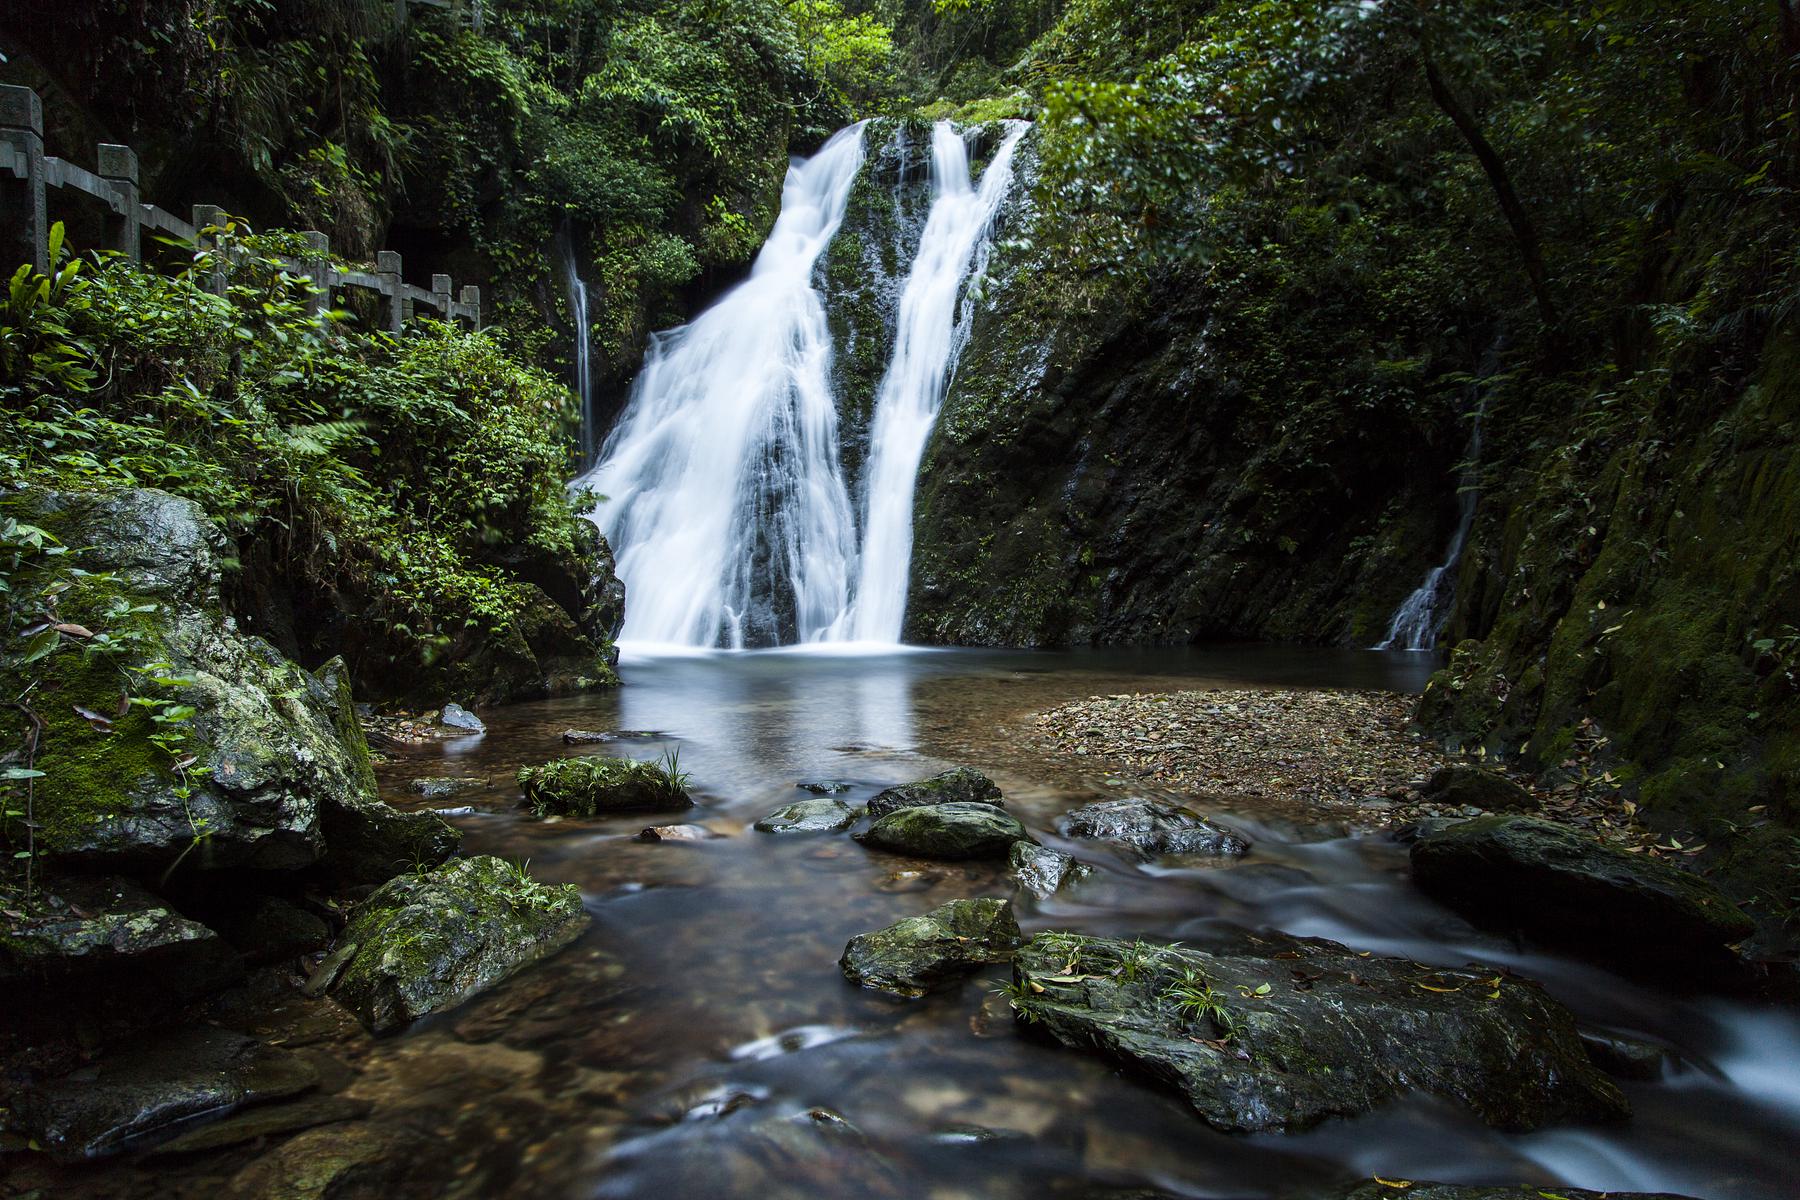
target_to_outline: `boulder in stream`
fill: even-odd
[[[615,813],[681,811],[694,805],[680,779],[662,766],[628,759],[608,757],[565,758],[517,772],[527,807],[538,816],[596,817]]]
[[[1095,802],[1073,810],[1064,819],[1063,832],[1069,837],[1109,842],[1144,860],[1159,855],[1204,855],[1218,857],[1240,857],[1248,851],[1249,843],[1237,834],[1212,823],[1187,807],[1147,798],[1121,798]]]
[[[1432,969],[1401,959],[1365,957],[1328,940],[1245,934],[1212,949],[1170,948],[1062,933],[1044,933],[1027,942],[1014,960],[1013,1006],[1019,1019],[1071,1047],[1100,1050],[1180,1090],[1205,1122],[1223,1131],[1299,1130],[1330,1117],[1359,1115],[1415,1089],[1464,1103],[1489,1124],[1506,1130],[1528,1130],[1559,1122],[1622,1119],[1630,1110],[1618,1088],[1590,1062],[1571,1014],[1534,983],[1484,968]]]
[[[847,804],[838,800],[821,797],[792,803],[756,821],[753,828],[760,832],[781,834],[796,833],[823,833],[840,831],[857,822],[857,813]]]
[[[589,922],[575,885],[548,886],[533,879],[521,869],[492,856],[457,859],[424,874],[400,876],[385,884],[354,910],[340,940],[340,952],[351,947],[330,992],[376,1034],[394,1031],[420,1017],[453,1006],[569,944]]]
[[[1755,930],[1750,919],[1705,879],[1659,860],[1614,849],[1586,835],[1537,818],[1492,815],[1425,831],[1409,851],[1413,878],[1421,889],[1482,925],[1518,931],[1612,959],[1646,965],[1677,963],[1686,958],[1720,954],[1722,947],[1743,940]]]
[[[1001,790],[990,778],[971,768],[958,767],[929,778],[887,788],[878,793],[869,801],[868,812],[871,819],[878,819],[903,808],[954,803],[983,803],[1001,806],[1003,802]]]
[[[885,928],[851,938],[839,963],[847,979],[866,987],[912,998],[985,965],[1009,960],[1023,940],[1009,901],[988,898],[955,900],[920,916],[909,917]]]
[[[1010,871],[1018,885],[1039,899],[1046,899],[1067,885],[1092,874],[1093,868],[1076,860],[1068,854],[1026,841],[1017,841],[1009,850]]]
[[[877,820],[869,829],[852,836],[865,844],[892,851],[929,858],[950,859],[1005,858],[1015,840],[1032,840],[1018,820],[989,803],[951,803],[899,809]]]

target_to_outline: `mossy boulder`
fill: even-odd
[[[595,817],[615,813],[681,811],[694,805],[681,781],[661,766],[626,759],[606,757],[564,758],[518,771],[517,779],[524,792],[525,805],[537,816]]]
[[[1140,798],[1125,798],[1095,802],[1072,811],[1064,818],[1063,831],[1068,837],[1104,841],[1120,847],[1141,860],[1160,855],[1202,855],[1218,857],[1240,857],[1249,850],[1249,842],[1235,833],[1210,822],[1189,808],[1163,801]]]
[[[1011,874],[1018,885],[1041,900],[1047,898],[1073,882],[1092,874],[1092,868],[1076,860],[1068,854],[1026,841],[1019,841],[1012,845],[1009,852]]]
[[[1030,940],[1014,959],[1017,1016],[1069,1047],[1102,1051],[1181,1091],[1203,1120],[1219,1130],[1245,1132],[1304,1129],[1330,1117],[1358,1115],[1418,1090],[1460,1103],[1497,1129],[1528,1130],[1560,1122],[1621,1119],[1630,1111],[1619,1089],[1589,1061],[1571,1014],[1534,983],[1482,968],[1434,970],[1403,959],[1365,957],[1331,941],[1245,934],[1208,949],[1168,948],[1062,933],[1045,933]]]
[[[1423,792],[1423,798],[1427,803],[1456,808],[1476,807],[1486,812],[1502,813],[1535,811],[1540,805],[1529,790],[1503,773],[1483,768],[1463,765],[1452,765],[1441,768],[1431,775]]]
[[[381,805],[341,669],[310,675],[259,638],[242,635],[225,612],[220,593],[221,565],[230,548],[219,530],[192,501],[144,488],[84,494],[30,489],[0,500],[7,516],[48,530],[68,551],[20,571],[16,600],[71,630],[51,654],[28,663],[11,658],[1,672],[14,695],[28,689],[45,727],[35,765],[45,773],[36,788],[39,850],[62,865],[146,873],[216,869],[290,871],[319,863],[334,835],[340,835],[344,875],[375,879],[420,859],[435,861],[454,849],[455,833],[431,816],[407,818]]]
[[[1014,841],[1031,840],[1021,823],[1002,810],[988,803],[950,803],[901,809],[879,819],[868,829],[853,836],[859,841],[878,848],[927,858],[950,859],[989,859],[1006,857]]]
[[[332,996],[351,1010],[375,1034],[392,1032],[425,1015],[452,1007],[569,944],[589,923],[575,885],[546,886],[501,859],[483,856],[453,860],[427,873],[397,877],[381,887],[355,909],[339,941],[343,947],[355,946],[331,988]]]
[[[861,986],[909,997],[918,996],[987,964],[1008,961],[1023,940],[1009,901],[988,898],[955,900],[925,914],[904,919],[888,927],[851,938],[839,963],[846,977]]]
[[[1000,806],[1004,805],[1001,790],[990,778],[971,768],[958,767],[927,779],[894,786],[877,793],[869,802],[868,813],[872,819],[878,819],[902,808],[951,803],[984,803]]]
[[[821,797],[793,803],[771,813],[754,823],[754,829],[761,832],[782,834],[793,833],[821,833],[841,831],[856,822],[857,814],[847,803],[833,799]]]
[[[1678,962],[1688,956],[1710,956],[1753,933],[1753,921],[1707,880],[1662,861],[1608,847],[1586,835],[1538,818],[1494,814],[1424,832],[1410,851],[1413,878],[1420,888],[1482,925],[1525,932],[1549,942],[1572,946],[1612,959],[1651,964]]]

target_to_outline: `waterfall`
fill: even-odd
[[[573,325],[573,345],[576,393],[579,401],[579,429],[580,467],[584,470],[593,464],[597,448],[598,434],[594,409],[590,354],[591,332],[589,320],[587,288],[579,274],[574,235],[566,224],[556,238]]]
[[[977,189],[972,182],[965,139],[948,121],[934,127],[931,178],[933,200],[915,259],[901,296],[894,354],[877,393],[862,499],[863,539],[853,608],[847,615],[848,636],[854,641],[899,642],[905,609],[912,548],[913,506],[917,471],[969,325],[966,305],[958,321],[963,288],[1011,182],[1013,153],[1027,125],[1011,122]]]
[[[1454,571],[1459,563],[1474,520],[1477,498],[1478,464],[1482,448],[1482,421],[1484,406],[1477,406],[1463,468],[1459,475],[1458,522],[1442,563],[1429,571],[1421,584],[1393,614],[1385,639],[1374,648],[1422,651],[1434,649],[1449,615],[1454,593]]]
[[[630,597],[622,639],[638,642],[729,647],[822,639],[847,606],[855,542],[854,514],[839,464],[836,408],[828,380],[832,348],[823,300],[812,284],[813,267],[841,224],[863,154],[861,124],[838,132],[815,157],[789,166],[778,219],[745,281],[688,325],[654,337],[620,422],[606,441],[599,465],[579,481],[605,497],[592,516],[611,542]]]
[[[967,331],[971,302],[964,284],[985,260],[989,232],[1010,183],[1014,149],[1028,126],[1011,121],[977,188],[972,179],[965,137],[947,121],[934,126],[930,209],[899,301],[893,353],[876,393],[867,468],[853,506],[843,469],[826,300],[814,284],[815,268],[843,221],[863,159],[863,125],[840,131],[813,158],[790,164],[778,219],[746,280],[687,325],[654,337],[621,419],[604,444],[598,465],[577,481],[603,497],[591,517],[610,541],[630,598],[622,640],[632,643],[735,648],[803,642],[898,642],[906,599],[916,472]]]

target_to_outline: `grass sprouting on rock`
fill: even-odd
[[[524,792],[524,804],[537,816],[594,817],[617,813],[685,810],[694,803],[685,789],[685,776],[662,765],[609,757],[582,757],[562,759],[518,771],[517,779]]]

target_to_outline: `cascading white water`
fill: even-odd
[[[570,231],[565,227],[558,240],[573,325],[573,344],[576,391],[580,406],[580,464],[584,469],[594,462],[597,445],[596,415],[594,411],[591,372],[590,347],[591,334],[588,312],[588,297],[585,283],[579,275],[574,240]]]
[[[1454,591],[1454,571],[1460,561],[1475,515],[1477,496],[1476,485],[1477,469],[1482,447],[1482,410],[1478,407],[1472,427],[1465,467],[1459,478],[1459,519],[1443,562],[1430,570],[1422,583],[1393,614],[1386,638],[1374,648],[1420,651],[1433,649],[1450,614],[1450,604]]]
[[[919,465],[968,328],[968,311],[958,318],[964,283],[985,242],[1011,181],[1013,153],[1027,126],[1013,121],[977,187],[971,181],[966,142],[948,121],[934,127],[932,166],[933,203],[900,301],[894,355],[878,390],[870,437],[870,459],[862,493],[863,537],[853,606],[833,635],[857,641],[891,643],[900,639],[907,597],[912,546],[914,493]]]
[[[823,301],[810,282],[815,264],[841,223],[862,157],[862,125],[840,131],[812,159],[791,165],[784,185],[780,215],[746,280],[688,325],[655,337],[621,420],[607,440],[599,465],[579,482],[604,496],[592,517],[610,540],[630,598],[622,639],[643,643],[741,647],[749,640],[817,640],[846,607],[855,540],[853,511],[839,464],[836,410],[828,382],[831,344]]]

